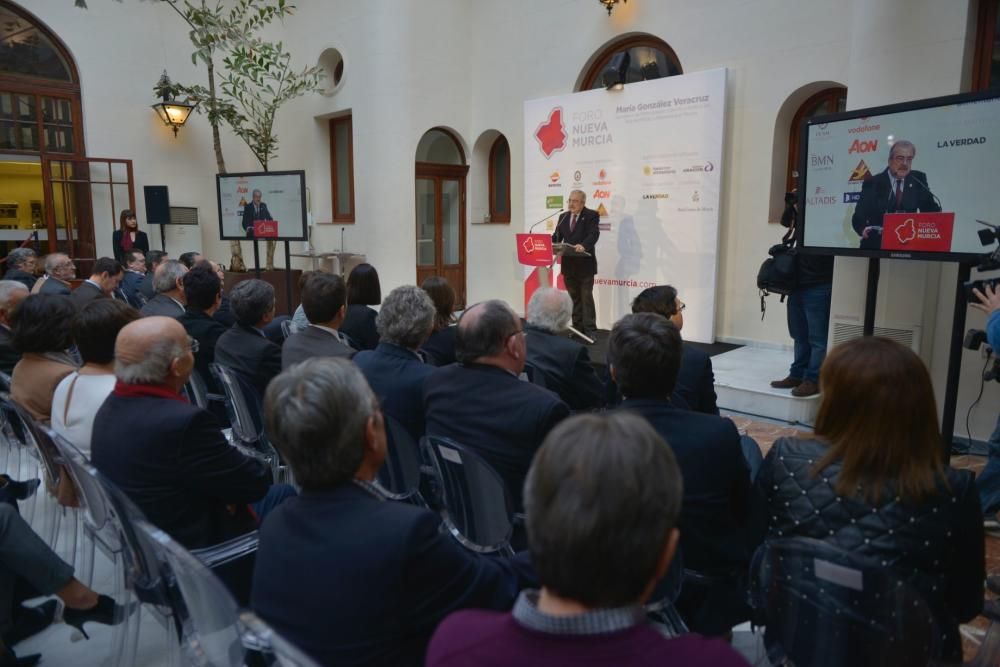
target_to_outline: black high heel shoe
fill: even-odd
[[[63,622],[75,628],[88,640],[89,636],[83,627],[86,622],[95,622],[107,625],[117,625],[123,621],[127,613],[125,608],[115,603],[113,599],[105,595],[99,595],[98,604],[91,608],[82,610],[66,607],[63,612]]]
[[[34,654],[22,657],[17,657],[11,649],[0,649],[0,667],[33,667],[41,660],[41,654]]]

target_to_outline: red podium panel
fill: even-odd
[[[954,217],[954,212],[917,212],[913,213],[893,213],[884,215],[881,249],[889,250],[910,251],[947,252],[951,251]]]
[[[274,220],[259,220],[254,222],[254,238],[278,238],[278,221]]]
[[[551,266],[554,260],[551,236],[547,234],[516,234],[516,240],[519,263],[526,266],[545,267]]]

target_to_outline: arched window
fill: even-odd
[[[786,172],[786,191],[790,191],[796,187],[799,160],[800,136],[803,124],[808,118],[844,111],[846,107],[847,89],[842,87],[830,87],[822,90],[809,97],[797,110],[791,122],[788,144],[789,148]]]
[[[641,34],[629,36],[614,42],[603,49],[590,63],[581,80],[578,90],[587,90],[607,87],[602,75],[611,63],[613,58],[619,54],[628,53],[630,62],[624,83],[638,82],[681,74],[683,71],[675,52],[666,42],[652,35]]]
[[[977,29],[972,81],[972,90],[976,91],[995,90],[1000,89],[1000,0],[980,0],[977,18]]]
[[[511,222],[510,191],[510,171],[511,161],[509,144],[504,136],[500,135],[494,142],[491,148],[489,158],[489,213],[491,222],[506,223]]]

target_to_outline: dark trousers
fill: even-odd
[[[11,505],[0,503],[0,632],[7,632],[11,626],[11,616],[15,600],[16,582],[18,577],[22,578],[41,595],[52,595],[70,582],[73,576],[73,568],[56,555],[30,527]]]
[[[789,296],[787,302],[787,317],[789,333],[794,340],[794,359],[789,371],[789,377],[818,383],[820,369],[826,354],[832,291],[832,283],[796,288]]]
[[[596,311],[593,297],[594,275],[582,276],[574,276],[563,274],[565,286],[572,300],[573,308],[572,319],[573,327],[584,333],[596,331]]]

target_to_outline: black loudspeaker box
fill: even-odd
[[[170,224],[170,208],[168,191],[168,187],[163,185],[148,185],[144,187],[144,193],[147,224],[156,225]]]

